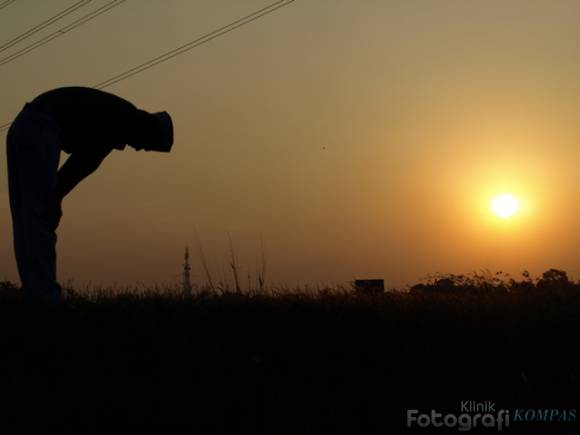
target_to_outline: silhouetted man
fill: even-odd
[[[10,202],[13,225],[14,247],[18,270],[25,295],[30,298],[57,301],[61,298],[61,289],[56,279],[56,231],[62,215],[61,201],[79,182],[97,169],[105,157],[114,149],[123,150],[127,144],[138,150],[170,152],[173,142],[173,128],[171,118],[167,112],[149,113],[136,107],[131,103],[112,94],[90,88],[76,87],[63,87],[46,92],[27,103],[12,124],[7,137],[7,156]],[[61,150],[71,155],[58,170]]]

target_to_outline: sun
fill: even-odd
[[[517,198],[510,194],[506,193],[503,193],[493,198],[490,204],[492,210],[495,215],[503,219],[509,218],[517,214],[520,209],[520,204]]]

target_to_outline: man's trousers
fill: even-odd
[[[52,217],[58,204],[55,200],[56,177],[60,158],[61,140],[58,126],[52,118],[46,114],[32,109],[27,104],[12,124],[7,136],[7,157],[10,206],[12,215],[14,248],[17,266],[23,289],[27,297],[37,300],[59,301],[61,296],[61,288],[56,279],[56,246],[57,238]]]

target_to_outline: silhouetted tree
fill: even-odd
[[[542,274],[542,278],[538,281],[537,286],[538,289],[548,289],[561,288],[569,286],[570,282],[567,274],[565,271],[552,268]]]

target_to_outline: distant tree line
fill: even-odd
[[[425,282],[413,285],[408,288],[410,294],[420,294],[427,295],[432,294],[465,295],[463,294],[485,295],[507,293],[578,292],[580,295],[580,281],[570,281],[567,272],[559,269],[552,268],[542,273],[540,278],[533,278],[528,271],[522,271],[520,279],[515,279],[509,274],[501,271],[494,273],[487,270],[465,274],[438,274],[428,278]],[[312,289],[308,285],[304,288],[295,288],[271,289],[265,288],[249,293],[256,295],[277,295],[282,296],[286,294],[317,295],[322,296],[336,294],[350,294],[349,290],[342,287],[334,287]],[[15,283],[8,281],[0,281],[0,297],[5,298],[21,298],[20,287]],[[357,288],[353,285],[356,294],[378,295],[385,294],[382,284],[382,280],[370,280],[371,285],[374,281],[380,281],[381,287]],[[90,296],[71,288],[65,288],[67,296],[79,298]],[[171,292],[166,292],[156,287],[141,295],[160,295],[171,296]],[[100,296],[112,296],[124,294],[123,289],[110,289]],[[199,292],[199,295],[221,294],[208,287],[207,291]],[[395,293],[404,294],[393,289],[385,293],[391,294]],[[223,294],[228,294],[232,292],[226,290]]]
[[[520,279],[514,279],[508,274],[502,271],[494,273],[488,271],[476,272],[466,275],[457,275],[451,274],[439,275],[429,278],[427,282],[414,285],[410,287],[410,293],[423,293],[427,294],[436,293],[488,293],[517,292],[552,291],[568,290],[573,291],[580,290],[580,282],[574,282],[569,279],[567,272],[552,268],[542,273],[541,278],[533,278],[528,271],[523,271]]]

